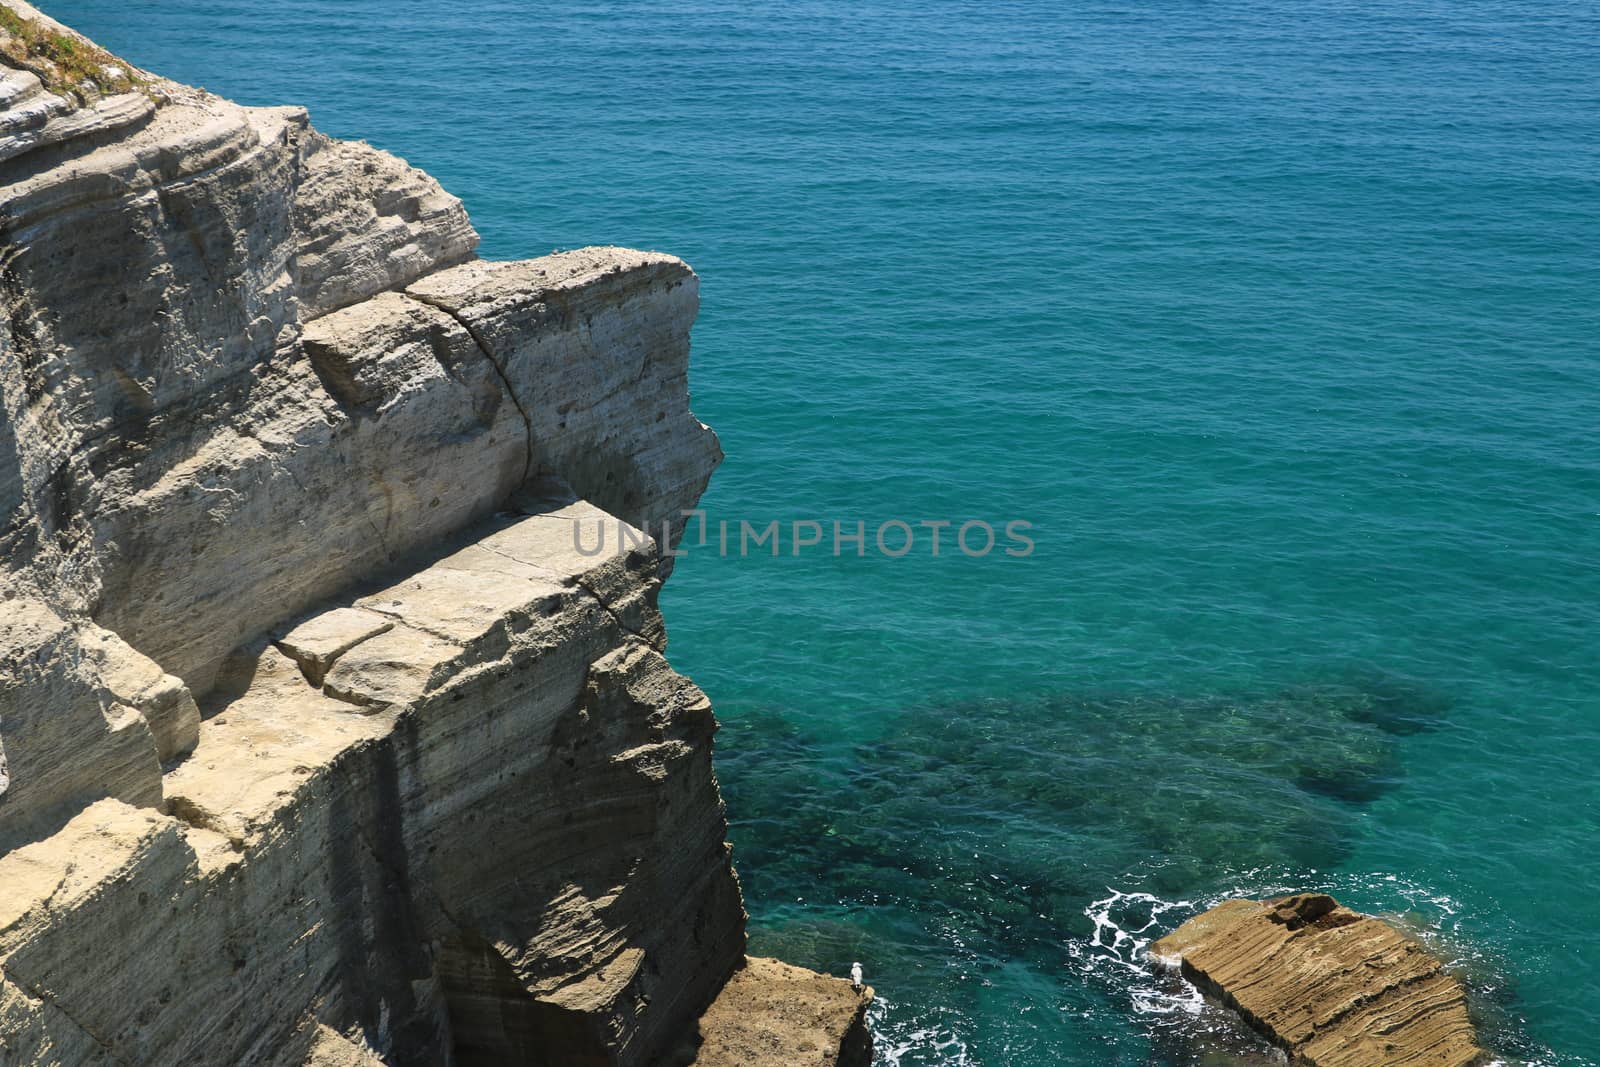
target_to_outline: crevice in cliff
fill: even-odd
[[[622,631],[653,647],[657,647],[656,642],[627,623],[609,601],[579,575],[572,575],[566,579],[573,586],[594,600]],[[543,570],[545,565],[522,559],[497,547],[485,540],[478,542],[478,546],[512,562],[522,565]]]
[[[486,539],[476,543],[475,547],[481,548],[513,563],[550,574],[555,577],[547,565],[536,561],[521,558],[494,545]],[[599,600],[600,598],[575,575],[566,579],[579,588]],[[601,606],[609,610],[608,606],[602,601]]]
[[[505,1062],[505,1056],[486,1061],[473,1060],[470,1040],[465,1043],[455,1029],[472,1015],[473,1002],[487,992],[452,981],[452,957],[468,952],[471,946],[480,946],[485,959],[498,961],[503,980],[495,989],[514,1010],[512,1014],[533,1014],[542,1007],[494,948],[492,942],[474,925],[457,917],[431,885],[411,879],[408,862],[399,864],[373,838],[367,825],[356,825],[352,836],[376,871],[381,872],[387,882],[400,890],[409,922],[417,932],[425,928],[424,917],[430,908],[447,925],[445,930],[432,929],[432,946],[425,954],[429,980],[433,982],[446,1018],[445,1039],[458,1062]],[[524,1045],[497,1049],[502,1053],[521,1053],[514,1058],[524,1059],[538,1051],[545,1051],[530,1032]],[[507,1037],[527,1030],[512,1023]]]
[[[629,625],[612,605],[594,589],[590,586],[583,582],[581,578],[574,576],[572,580],[573,584],[590,596],[623,632],[639,640],[651,648],[657,648],[657,642]]]
[[[406,290],[404,295],[436,309],[449,316],[469,334],[485,358],[494,369],[507,395],[523,420],[525,428],[525,465],[519,484],[525,484],[534,471],[534,431],[532,419],[513,386],[506,368],[495,356],[489,343],[475,327],[454,309],[443,302]]]
[[[434,889],[426,883],[415,883],[409,872],[409,863],[403,868],[397,866],[383,854],[373,841],[364,827],[356,827],[353,834],[377,868],[398,884],[405,884],[410,898],[426,898],[428,905],[434,908],[453,926],[459,930],[468,930],[447,907]]]

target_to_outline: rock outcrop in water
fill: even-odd
[[[460,204],[423,173],[376,149],[320,136],[300,108],[246,108],[132,69],[20,2],[0,7],[0,908],[0,1064],[651,1064],[679,1048],[744,958],[744,915],[710,756],[715,722],[705,695],[668,665],[656,597],[670,558],[642,532],[618,545],[616,515],[657,532],[697,500],[721,455],[714,434],[689,413],[686,374],[698,279],[678,259],[598,248],[514,264],[476,261],[476,236]],[[821,1062],[860,1053],[860,997],[818,1000]],[[594,556],[575,549],[573,524],[605,524],[613,536]],[[807,1062],[779,1040],[764,1063]]]
[[[750,1064],[781,1063],[789,1067],[870,1067],[873,1043],[864,1018],[874,994],[870,987],[854,990],[850,984],[771,959],[753,958],[727,983],[715,1003],[702,1016],[691,1042],[699,1042],[689,1067],[745,1067]]]
[[[1460,983],[1421,945],[1380,920],[1346,909],[1324,894],[1303,894],[1267,901],[1230,900],[1190,920],[1149,948],[1153,958],[1180,967],[1185,978],[1238,1012],[1251,1025],[1289,1053],[1292,1062],[1307,1067],[1470,1067],[1483,1062]]]

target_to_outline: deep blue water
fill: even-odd
[[[729,457],[705,500],[711,520],[868,522],[869,554],[729,557],[691,546],[666,595],[675,662],[708,689],[724,721],[719,761],[758,951],[839,973],[859,958],[877,987],[884,1063],[1012,1066],[1194,1063],[1232,1037],[1194,1038],[1219,1023],[1149,976],[1127,934],[1149,937],[1226,894],[1326,886],[1352,905],[1402,914],[1461,966],[1491,1041],[1507,1056],[1544,1064],[1600,1063],[1600,269],[1600,6],[1556,0],[1018,2],[946,0],[677,1],[59,0],[49,9],[135,62],[249,103],[304,102],[322,129],[398,151],[465,199],[492,257],[616,242],[682,254],[704,279],[693,375],[696,411],[721,432]],[[1037,550],[1025,558],[930,553],[922,520],[1030,521]],[[871,529],[897,518],[920,538],[903,559],[870,549]]]

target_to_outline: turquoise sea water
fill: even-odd
[[[396,150],[462,196],[496,258],[604,242],[664,249],[685,256],[704,278],[693,373],[696,411],[721,432],[729,457],[705,500],[711,522],[943,520],[1030,521],[1037,548],[1029,557],[930,555],[925,535],[907,556],[725,557],[691,545],[666,595],[674,661],[710,692],[725,723],[718,754],[757,950],[841,974],[858,958],[877,987],[881,1062],[1004,1066],[1186,1064],[1243,1041],[1147,972],[1136,945],[1225,894],[1326,886],[1351,905],[1401,914],[1460,966],[1490,1039],[1507,1058],[1561,1065],[1600,1063],[1600,221],[1600,7],[1562,0],[1028,2],[941,0],[511,2],[507,0],[60,0],[50,10],[136,62],[250,103],[305,102],[322,129]]]

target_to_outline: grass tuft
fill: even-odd
[[[92,96],[125,92],[143,84],[124,65],[108,52],[90,43],[59,31],[36,20],[23,17],[0,3],[0,32],[5,38],[0,44],[0,51],[25,68],[39,76],[46,87],[55,92],[70,93],[82,103],[88,103]],[[113,75],[106,73],[108,66],[121,73]]]

